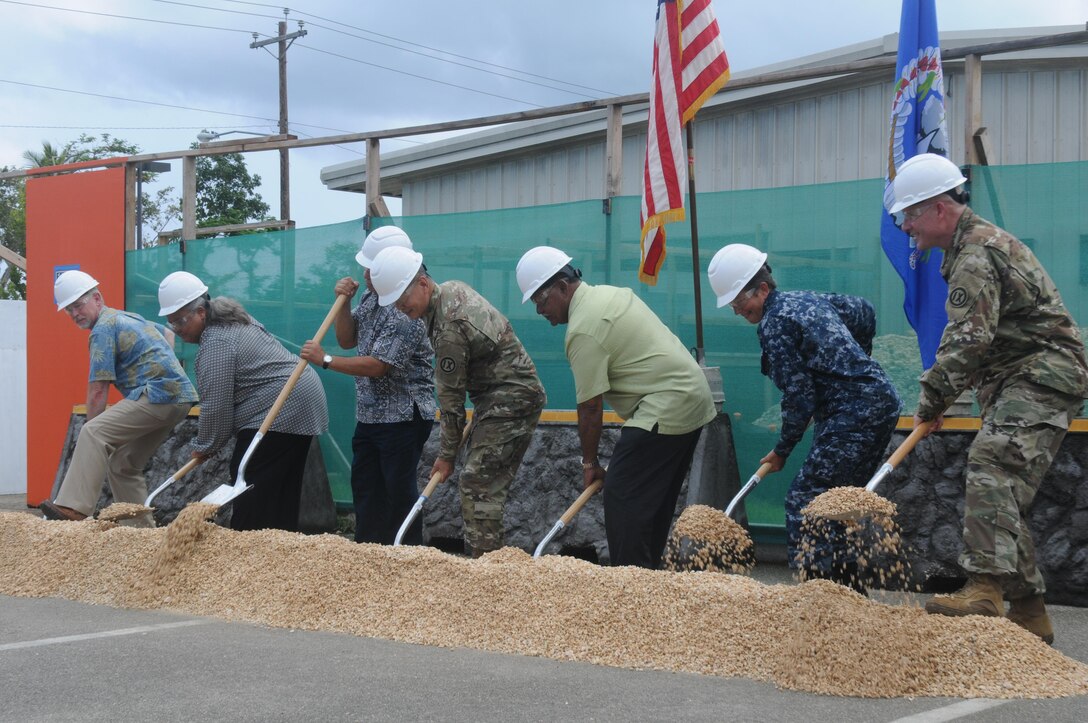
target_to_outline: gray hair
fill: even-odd
[[[204,308],[206,312],[205,326],[249,325],[253,320],[241,303],[228,297],[217,297],[212,299],[206,294],[186,305],[183,309],[187,314],[198,308]]]

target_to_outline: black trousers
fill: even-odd
[[[701,429],[682,435],[667,435],[635,428],[623,428],[612,455],[605,478],[604,493],[605,524],[611,565],[628,565],[654,569],[659,567],[681,487],[689,469]]]
[[[356,520],[355,541],[392,544],[400,527],[420,495],[417,468],[425,444],[431,432],[434,420],[421,418],[417,408],[413,420],[393,423],[370,424],[358,423],[352,440],[353,457],[351,473],[351,483]],[[422,514],[419,514],[401,541],[405,544],[422,544]]]
[[[246,481],[254,487],[234,500],[230,526],[236,530],[277,529],[298,532],[301,489],[306,461],[313,437],[308,435],[298,435],[269,431],[264,435],[248,462],[245,472]],[[254,429],[244,429],[237,434],[234,452],[230,464],[231,480],[236,480],[242,457],[256,433]]]

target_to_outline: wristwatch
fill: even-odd
[[[332,356],[328,354],[323,356],[322,365],[322,369],[328,369],[333,360]]]

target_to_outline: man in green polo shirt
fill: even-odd
[[[532,300],[538,313],[554,325],[568,324],[564,346],[575,380],[578,422],[585,487],[604,479],[605,524],[611,564],[658,569],[682,483],[686,477],[702,427],[715,417],[715,410],[706,376],[682,343],[630,289],[607,286],[592,286],[581,281],[581,271],[570,266],[571,257],[553,247],[535,247],[524,254],[516,270],[524,301]],[[625,422],[606,472],[599,462],[598,452],[605,400]]]

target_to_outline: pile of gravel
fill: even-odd
[[[203,521],[209,510],[195,508],[168,528],[140,529],[100,521],[50,522],[21,513],[0,513],[0,594],[56,597],[121,607],[155,608],[288,628],[333,631],[443,647],[462,647],[639,669],[659,669],[767,680],[785,688],[835,695],[874,697],[930,696],[1043,698],[1088,694],[1088,667],[1057,652],[1026,631],[1002,618],[928,616],[919,608],[879,604],[828,581],[770,587],[739,575],[600,567],[568,557],[548,556],[535,560],[522,551],[506,548],[473,561],[426,548],[357,544],[333,535],[307,536],[275,530],[237,532]]]

